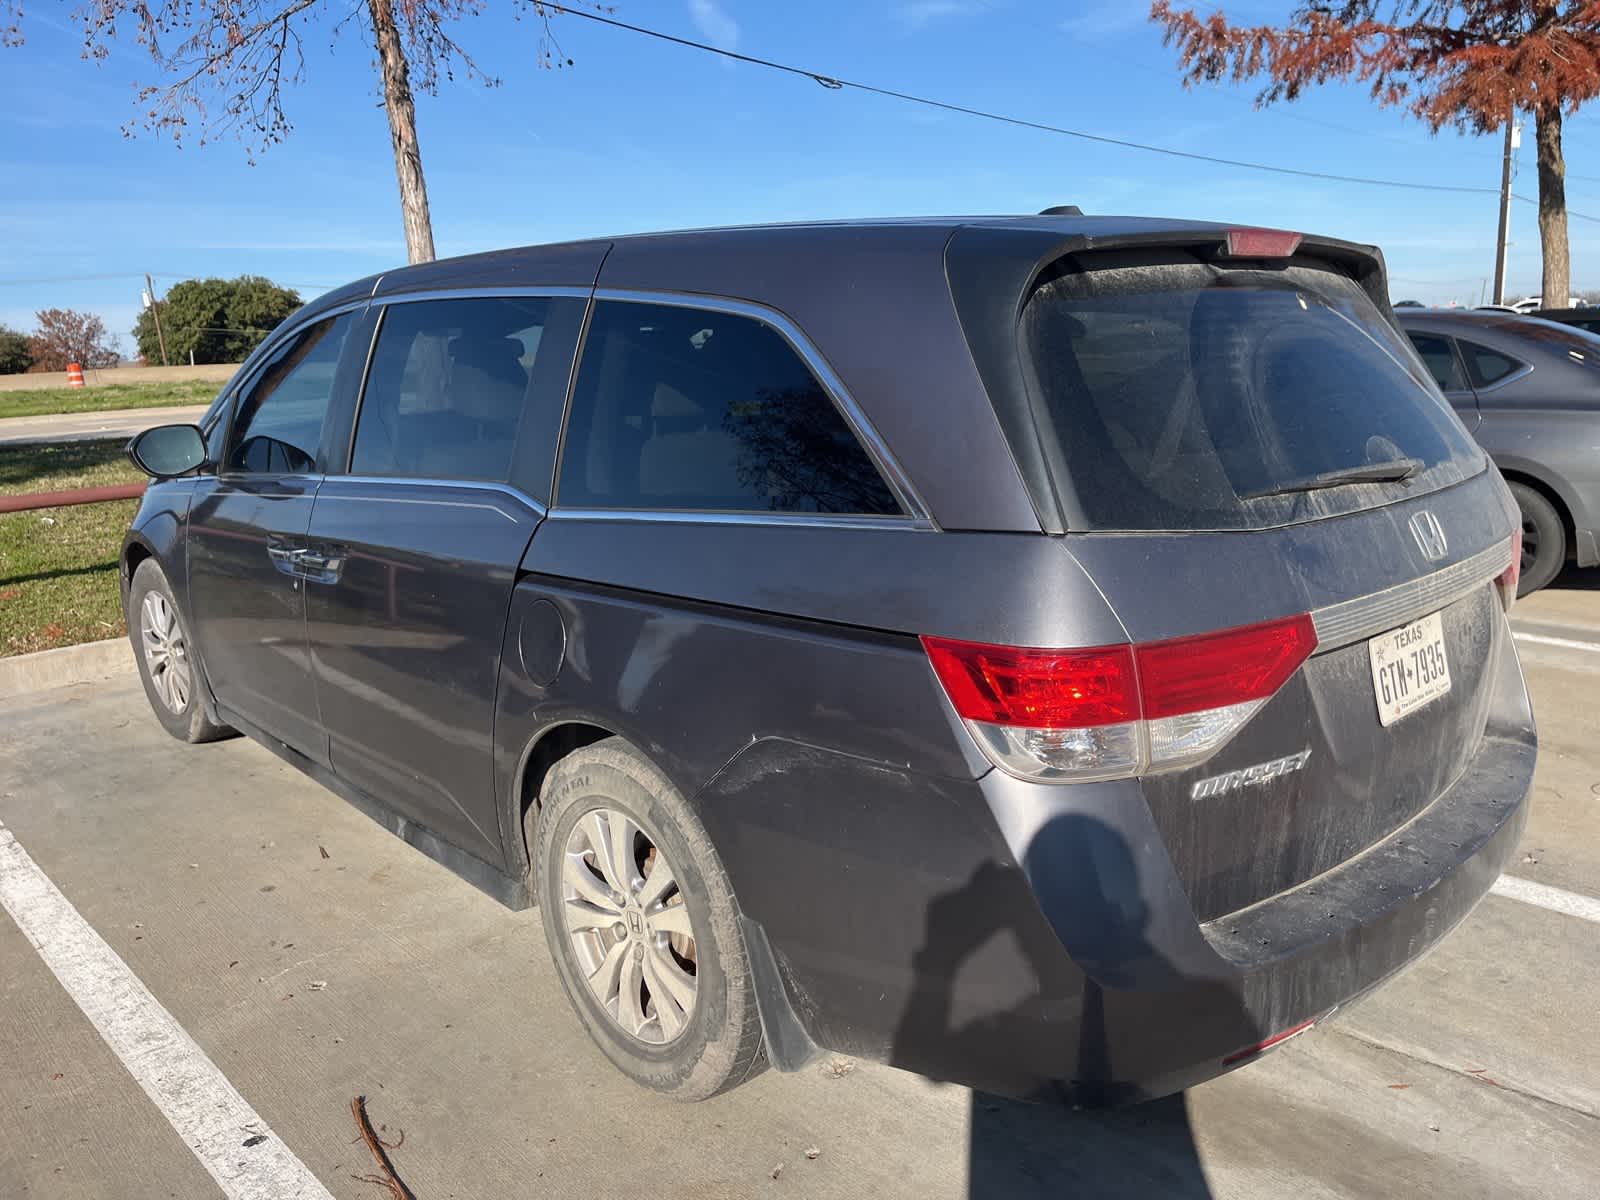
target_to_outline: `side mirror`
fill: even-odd
[[[127,445],[126,452],[134,465],[146,474],[158,480],[168,479],[185,474],[204,464],[207,452],[204,434],[198,426],[190,424],[174,424],[150,428],[135,436]]]

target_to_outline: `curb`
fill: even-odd
[[[0,701],[47,689],[103,680],[115,676],[125,676],[136,669],[131,643],[123,637],[9,657],[0,658]]]

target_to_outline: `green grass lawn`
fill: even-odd
[[[0,514],[0,657],[124,635],[126,629],[121,613],[117,561],[122,539],[137,506],[136,500]],[[136,482],[145,478],[126,460],[120,440],[0,447],[0,495]]]
[[[56,388],[0,393],[0,420],[7,417],[138,408],[209,404],[224,385],[222,380],[184,380],[144,383],[92,385],[81,388]]]

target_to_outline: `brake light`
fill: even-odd
[[[1064,650],[1009,647],[925,637],[922,643],[950,701],[996,766],[1025,778],[1058,781],[1116,778],[1176,769],[1206,759],[1228,741],[1313,653],[1317,640],[1311,617],[1303,615],[1197,636],[1150,643]]]
[[[1255,228],[1237,228],[1226,231],[1226,256],[1237,258],[1287,258],[1293,255],[1302,241],[1302,235],[1296,232]]]
[[[1519,584],[1523,539],[1523,530],[1519,527],[1514,531],[1511,541],[1511,552],[1510,563],[1495,580],[1504,610],[1509,613],[1516,599]]]
[[[923,642],[934,667],[958,712],[967,720],[1050,729],[1105,725],[1136,720],[1140,714],[1133,647],[1128,645],[1082,650],[1052,650],[998,646],[924,637]]]
[[[1316,648],[1316,634],[1309,614],[1284,620],[1148,644],[1136,649],[1144,716],[1158,718],[1271,697]]]

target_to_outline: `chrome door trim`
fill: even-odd
[[[370,302],[375,305],[399,304],[428,301],[487,298],[514,299],[567,298],[588,299],[593,291],[590,286],[542,285],[509,285],[504,287],[486,287],[482,286],[459,288],[440,287],[420,288],[383,295],[374,295]]]
[[[919,517],[812,513],[642,509],[620,509],[581,507],[562,507],[558,505],[548,512],[549,520],[563,520],[771,526],[838,529],[864,529],[886,531],[934,532],[936,528],[932,521]]]
[[[405,475],[383,476],[342,474],[324,476],[324,485],[350,483],[358,484],[466,490],[494,493],[508,498],[532,511],[540,520],[550,513],[547,507],[513,485],[489,481],[427,478]],[[328,499],[349,499],[375,502],[420,503],[482,508],[491,506],[486,504],[440,498],[389,496],[366,496],[356,494],[330,495]]]

